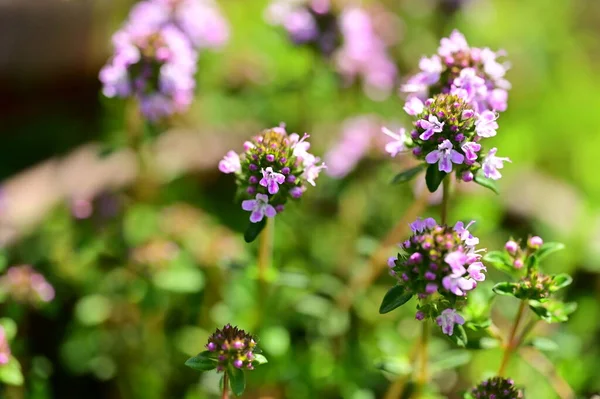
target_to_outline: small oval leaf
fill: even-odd
[[[379,313],[384,314],[389,312],[401,306],[410,300],[413,295],[412,293],[407,293],[404,287],[400,285],[396,285],[389,290],[385,295],[380,306]]]
[[[565,248],[565,245],[561,243],[555,242],[547,242],[549,243],[545,243],[537,250],[536,255],[537,259],[541,261],[542,259],[551,254]]]
[[[185,365],[195,370],[202,371],[208,371],[216,368],[218,363],[216,359],[212,357],[212,353],[208,351],[205,351],[200,353],[196,356],[189,359],[185,362]]]
[[[403,183],[407,182],[411,180],[415,177],[425,168],[426,164],[420,164],[420,165],[404,171],[396,175],[392,180],[392,184],[399,183]]]
[[[518,287],[517,284],[508,282],[502,282],[497,284],[493,287],[493,290],[497,295],[515,296],[516,291]]]
[[[268,363],[268,361],[266,357],[261,354],[254,354],[254,358],[252,362],[254,366],[255,365],[260,365]]]
[[[553,276],[552,280],[552,284],[550,288],[550,291],[554,292],[566,287],[571,284],[573,280],[571,276],[565,273],[561,273],[554,276]]]
[[[464,347],[467,345],[468,341],[467,335],[465,330],[463,326],[458,324],[454,326],[454,330],[452,335],[448,336],[447,334],[447,337],[458,346],[460,347]]]
[[[489,189],[495,193],[499,195],[499,191],[495,182],[495,181],[484,176],[483,171],[483,169],[479,169],[481,170],[478,170],[474,177],[474,182],[484,187]]]
[[[240,369],[230,366],[227,371],[229,377],[231,390],[236,396],[240,396],[244,393],[246,383],[245,382],[245,378],[244,371]]]
[[[259,222],[255,223],[250,222],[250,223],[246,230],[244,234],[244,238],[246,243],[250,243],[254,241],[258,236],[264,228],[266,225],[266,217]]]
[[[444,179],[446,177],[447,173],[439,170],[437,162],[436,164],[430,164],[426,171],[426,183],[428,190],[432,193],[437,190]]]
[[[511,274],[515,273],[517,269],[513,267],[512,261],[510,257],[506,252],[502,251],[492,251],[488,253],[482,258],[484,263],[493,265],[497,269]]]

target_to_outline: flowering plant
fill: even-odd
[[[243,199],[241,205],[243,210],[250,212],[250,226],[246,233],[245,238],[249,242],[256,238],[266,223],[266,218],[273,218],[277,214],[283,212],[285,205],[289,199],[299,199],[307,188],[307,184],[315,186],[315,180],[319,175],[320,171],[326,167],[319,158],[308,152],[310,145],[307,133],[302,137],[295,133],[288,135],[284,127],[281,126],[266,130],[244,143],[244,152],[240,154],[230,150],[219,163],[219,171],[228,174],[235,174],[238,188],[238,198]]]

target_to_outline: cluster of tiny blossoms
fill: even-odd
[[[505,379],[501,377],[495,377],[484,381],[470,391],[471,395],[476,399],[520,399],[524,398],[523,392],[515,387],[513,379]]]
[[[457,222],[453,228],[438,225],[432,217],[424,220],[420,218],[411,224],[412,236],[401,245],[407,256],[398,255],[387,260],[391,275],[397,277],[399,284],[409,292],[417,295],[421,302],[416,317],[419,321],[425,318],[435,319],[445,334],[452,336],[455,324],[463,324],[464,320],[455,310],[463,304],[468,292],[474,289],[479,281],[484,281],[486,268],[480,260],[481,256],[475,248],[480,241],[467,230],[474,222],[469,223],[466,227],[462,222]]]
[[[359,79],[361,80],[366,94],[374,100],[384,99],[391,93],[396,84],[397,68],[388,50],[398,35],[385,35],[379,31],[379,25],[391,26],[388,20],[392,18],[389,14],[375,9],[371,10],[356,6],[348,6],[334,11],[330,0],[274,0],[267,9],[266,18],[270,24],[284,26],[293,43],[313,45],[327,56],[333,55],[336,69],[348,85]]]
[[[253,351],[256,351],[256,343],[253,337],[249,334],[242,330],[227,324],[221,329],[217,329],[209,338],[206,347],[208,351],[216,354],[218,363],[217,367],[217,371],[222,372],[226,370],[229,365],[239,369],[245,368],[246,369],[253,370],[252,362],[254,359]]]
[[[502,176],[499,170],[503,168],[505,162],[511,162],[508,158],[496,156],[497,148],[490,149],[486,156],[482,158],[483,147],[481,143],[483,139],[495,136],[498,128],[497,114],[489,110],[478,113],[473,110],[471,105],[461,97],[455,94],[439,94],[422,103],[416,98],[412,103],[408,113],[415,116],[414,128],[409,135],[402,129],[395,133],[384,127],[383,132],[394,140],[386,145],[386,150],[392,157],[401,152],[411,150],[415,157],[429,164],[438,164],[438,170],[447,173],[455,172],[458,178],[466,182],[474,180],[476,172],[481,170],[486,178],[498,181]]]
[[[14,266],[9,268],[4,276],[0,277],[0,291],[7,293],[14,301],[25,303],[37,304],[41,302],[49,302],[55,297],[55,291],[51,284],[47,282],[43,275],[36,272],[30,265],[22,265],[20,266]]]
[[[10,348],[4,327],[0,326],[0,366],[7,364],[10,360],[11,352]]]
[[[430,58],[424,57],[419,62],[420,72],[410,78],[400,90],[409,94],[407,106],[417,99],[424,100],[440,93],[447,93],[456,94],[465,99],[472,109],[476,112],[482,112],[488,110],[501,112],[506,110],[507,106],[508,89],[510,89],[510,84],[504,77],[509,66],[498,62],[498,58],[504,55],[503,51],[495,52],[487,48],[470,47],[465,38],[460,32],[454,30],[450,36],[441,40],[437,53]]]
[[[212,0],[147,0],[139,3],[132,9],[128,19],[123,26],[113,37],[114,54],[108,63],[100,71],[99,77],[103,85],[103,93],[108,97],[134,97],[139,101],[141,113],[150,120],[154,121],[187,110],[193,99],[195,84],[195,75],[199,48],[220,46],[228,39],[228,27]]]
[[[302,0],[298,1],[284,0],[274,0],[267,9],[266,14],[266,19],[270,24],[283,27],[286,31],[293,42],[297,44],[304,44],[313,45],[324,54],[328,56],[332,54],[341,39],[336,15],[334,14],[329,0]]]
[[[235,173],[237,182],[239,197],[248,198],[242,202],[242,209],[251,212],[250,219],[251,223],[258,223],[265,217],[273,217],[284,210],[284,205],[290,197],[294,199],[300,198],[306,189],[306,183],[313,185],[320,172],[325,166],[319,158],[308,152],[311,144],[305,140],[310,136],[306,134],[301,138],[295,133],[288,135],[284,127],[282,126],[266,130],[249,141],[244,143],[244,153],[238,154],[234,151],[229,151],[219,163],[219,170],[224,173]]]
[[[525,275],[521,277],[515,288],[514,295],[518,298],[525,299],[543,300],[549,298],[553,290],[554,281],[552,276],[545,275],[535,268],[530,270],[525,270]],[[528,257],[534,255],[540,249],[543,244],[543,239],[538,236],[528,238],[526,248],[522,248],[519,242],[512,239],[505,244],[505,249],[512,261],[513,266],[517,269],[522,269]]]

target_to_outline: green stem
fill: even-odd
[[[503,376],[511,356],[514,351],[514,349],[518,347],[523,336],[523,334],[519,340],[515,340],[516,334],[522,318],[524,311],[525,311],[526,301],[521,301],[517,314],[514,321],[512,329],[510,333],[509,338],[505,345],[505,348],[503,356],[497,375],[499,376]]]
[[[228,399],[229,397],[228,384],[229,386],[228,375],[227,371],[224,372],[223,381],[223,387],[221,399]]]
[[[259,239],[258,269],[258,278],[261,286],[266,287],[272,262],[273,252],[274,221],[274,218],[268,218],[265,228],[261,233]]]
[[[447,176],[442,183],[443,185],[443,194],[441,206],[441,222],[442,226],[447,224],[448,209],[450,193],[450,187],[451,183],[450,178],[451,177]]]
[[[418,382],[419,380],[420,390],[427,384],[428,378],[428,344],[430,332],[430,324],[426,319],[422,324],[422,328],[420,346],[420,355],[421,359]]]

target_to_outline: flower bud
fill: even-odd
[[[533,249],[538,249],[543,245],[543,241],[541,237],[537,236],[532,236],[534,237],[529,238],[528,242],[528,246]]]
[[[519,248],[519,246],[515,241],[511,240],[510,240],[505,244],[505,248],[507,252],[511,255],[515,255]]]

